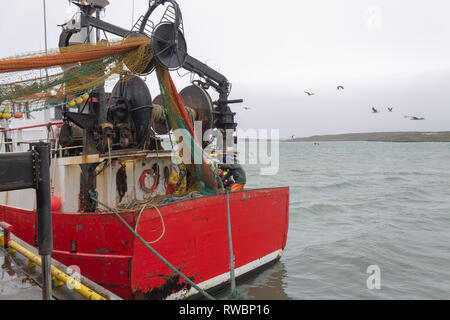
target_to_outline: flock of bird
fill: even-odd
[[[411,120],[425,120],[425,118],[421,117],[413,116],[409,116],[405,115],[404,118],[408,118]],[[304,91],[304,93],[308,96],[312,96],[316,94],[314,92]],[[380,111],[374,107],[372,107],[372,113],[380,113]],[[344,90],[344,86],[340,85],[338,85],[337,88],[338,92],[340,90]],[[393,111],[393,107],[389,107],[387,108],[388,112],[392,112]]]
[[[408,118],[411,120],[424,120],[426,119],[422,117],[412,116],[405,115],[404,118]],[[314,92],[306,91],[303,92],[308,96],[314,96],[315,94]],[[372,113],[377,114],[375,113],[380,113],[380,111],[374,107],[372,107]],[[337,88],[338,92],[340,90],[344,90],[344,86],[340,85],[338,85]],[[393,112],[394,107],[387,107],[387,111],[389,112]],[[245,111],[246,110],[250,110],[252,108],[247,107],[243,107]],[[295,135],[291,135],[291,137],[289,138],[294,139],[295,137]]]
[[[306,91],[303,92],[309,96],[315,95],[315,93]],[[340,85],[338,87],[337,85],[337,90],[344,90],[344,86]]]

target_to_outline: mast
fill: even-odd
[[[46,0],[43,0],[43,5],[44,33],[44,37],[45,55],[49,54],[48,53],[48,49],[47,32],[47,28],[46,9]],[[49,122],[50,120],[50,111],[51,110],[48,109],[44,110],[44,120],[45,122]],[[48,80],[48,72],[47,68],[45,68],[46,80]]]

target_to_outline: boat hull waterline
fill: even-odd
[[[125,299],[183,299],[199,293],[176,274],[143,245],[112,212],[80,213],[53,212],[53,233],[54,251],[51,257],[68,266],[77,266],[83,275]],[[160,254],[201,288],[207,290],[218,288],[230,280],[230,259],[229,254],[226,195],[222,194],[191,199],[144,209],[120,213],[130,226]],[[237,277],[244,275],[279,259],[286,245],[289,219],[289,187],[276,188],[252,189],[230,193],[231,224],[235,271]],[[36,218],[35,211],[25,210],[0,204],[0,220],[13,225],[15,235],[31,245],[36,245],[37,241]]]

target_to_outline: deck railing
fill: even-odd
[[[53,129],[60,128],[63,123],[62,121],[57,121],[41,124],[31,125],[18,127],[14,128],[0,128],[0,152],[8,152],[25,151],[29,148],[23,146],[31,143],[42,142],[47,142],[51,143],[56,149],[57,143],[57,132]],[[41,128],[46,128],[46,134],[46,138],[40,138],[24,139],[24,131],[32,129],[38,129]],[[43,129],[42,132],[45,132]]]

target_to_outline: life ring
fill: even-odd
[[[152,169],[148,169],[143,171],[140,176],[139,180],[141,189],[146,193],[150,193],[154,191],[158,186],[159,182],[159,168],[157,164],[155,164]],[[154,179],[154,183],[149,189],[146,185],[145,181],[148,175],[152,176]]]

